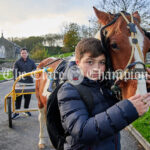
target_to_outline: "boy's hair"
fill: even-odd
[[[105,53],[105,51],[102,46],[100,40],[99,40],[95,38],[84,38],[86,39],[82,39],[77,45],[75,51],[75,55],[77,59],[81,60],[81,59],[85,53],[90,53],[91,55],[91,57],[97,57],[103,54],[106,56]]]

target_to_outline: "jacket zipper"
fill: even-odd
[[[117,143],[118,139],[116,135],[115,137],[115,150],[117,150]]]
[[[102,87],[101,89],[100,87],[100,91],[103,96],[103,94]]]

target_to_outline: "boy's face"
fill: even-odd
[[[103,54],[97,57],[91,57],[90,53],[85,53],[81,59],[81,60],[76,59],[76,63],[83,72],[85,77],[87,77],[93,80],[100,80],[102,76],[103,72],[104,73],[106,66],[105,67],[106,60],[105,56]]]

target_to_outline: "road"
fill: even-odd
[[[4,113],[4,96],[11,91],[12,85],[13,85],[13,81],[8,81],[6,82],[0,83],[0,150],[38,150],[38,139],[39,129],[38,116],[38,112],[32,112],[32,116],[30,117],[26,117],[22,115],[21,117],[15,120],[13,120],[13,127],[11,130],[8,126],[8,117],[6,113]],[[137,141],[128,131],[129,130],[124,129],[121,133],[121,145],[122,149],[120,150],[144,150],[140,144]],[[30,106],[33,107],[37,108],[37,101],[34,94],[33,96],[32,94],[32,98]],[[46,141],[47,142],[46,144],[47,146],[45,150],[53,150],[50,148],[50,144],[49,139],[47,134]],[[22,101],[22,104],[24,104],[24,101]],[[46,130],[45,128],[45,132],[46,134]]]

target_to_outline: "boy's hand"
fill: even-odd
[[[134,106],[136,109],[139,115],[140,116],[141,116],[146,112],[148,111],[150,104],[150,93],[148,93],[144,95],[136,95],[129,98],[128,99]]]

